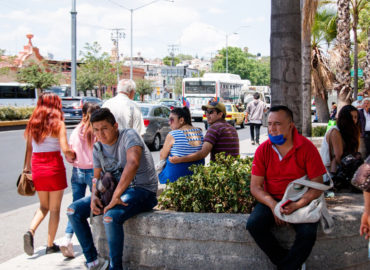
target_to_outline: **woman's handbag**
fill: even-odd
[[[23,172],[19,175],[17,183],[17,191],[20,195],[25,196],[33,196],[35,193],[35,189],[34,184],[32,179],[32,175],[31,173],[22,171]],[[25,167],[26,163],[27,151],[28,153],[27,145],[26,148],[24,163],[23,168]]]
[[[24,172],[23,172],[19,175],[17,183],[17,193],[23,196],[33,196],[35,193],[35,189],[34,184],[32,180],[32,174]]]
[[[324,233],[329,233],[332,231],[334,223],[327,209],[324,194],[321,194],[318,198],[313,200],[307,205],[303,207],[298,209],[292,213],[288,215],[283,215],[280,211],[281,206],[289,200],[292,201],[297,201],[311,188],[320,190],[324,191],[329,189],[333,187],[333,183],[330,177],[330,186],[307,180],[307,175],[291,182],[287,187],[284,195],[282,200],[275,206],[274,213],[278,218],[289,223],[314,223],[320,220]]]
[[[161,172],[162,172],[166,165],[166,160],[161,160],[155,165],[155,169],[158,176]]]

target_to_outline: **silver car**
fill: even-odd
[[[151,150],[158,151],[163,144],[167,135],[171,130],[169,124],[169,120],[170,110],[165,106],[160,105],[156,104],[152,104],[138,103],[141,110],[144,122],[145,128],[145,132],[143,138],[145,142],[151,149]]]

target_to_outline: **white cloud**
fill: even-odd
[[[162,57],[168,54],[168,44],[180,44],[180,51],[195,55],[206,56],[215,51],[225,47],[226,32],[230,32],[240,25],[251,25],[247,30],[238,30],[239,35],[229,35],[229,46],[238,46],[244,35],[245,44],[239,45],[251,47],[248,44],[254,42],[253,46],[258,47],[268,46],[268,33],[264,34],[257,26],[268,24],[268,17],[263,6],[269,1],[263,0],[254,2],[248,1],[248,9],[245,9],[246,1],[240,0],[234,0],[232,5],[227,0],[176,0],[173,4],[162,0],[137,10],[133,12],[134,44],[133,51],[135,56],[139,51],[145,57]],[[29,0],[25,2],[21,0],[13,0],[0,15],[0,48],[13,52],[21,51],[27,41],[25,34],[34,33],[33,44],[39,48],[44,56],[47,52],[52,53],[56,59],[71,59],[71,49],[71,1],[49,0]],[[97,41],[102,47],[104,51],[110,52],[113,45],[111,38],[111,28],[125,28],[126,38],[120,41],[120,53],[127,57],[130,53],[130,12],[117,6],[109,0],[78,0],[77,5],[77,51],[82,50],[85,43]],[[118,3],[133,8],[149,3],[149,0],[112,0]],[[247,35],[255,28],[257,34],[253,33],[253,41]],[[252,9],[253,5],[260,5]]]

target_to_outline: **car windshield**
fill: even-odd
[[[226,109],[226,111],[230,111],[228,112],[232,111],[231,105],[225,105]]]
[[[141,107],[140,108],[141,112],[143,116],[148,116],[150,108],[149,110],[149,107],[143,107],[145,106]]]
[[[75,107],[75,106],[79,106],[80,102],[80,100],[78,99],[63,99],[62,102],[62,106],[66,108]]]

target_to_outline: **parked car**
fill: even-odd
[[[182,107],[182,103],[179,101],[171,99],[163,99],[159,101],[159,105],[160,104],[167,107],[171,110],[175,108],[176,107]]]
[[[89,102],[99,104],[97,105],[102,106],[103,102],[101,99],[94,97],[62,97],[62,111],[63,109],[65,119],[65,123],[76,123],[81,121],[82,117],[82,108],[84,103]]]
[[[158,104],[151,104],[139,103],[138,106],[140,107],[142,114],[145,127],[145,132],[143,136],[145,143],[149,146],[151,150],[158,151],[163,144],[167,135],[171,130],[169,124],[169,120],[170,110],[168,107]]]
[[[240,125],[241,129],[245,127],[245,112],[239,112],[235,104],[225,104],[226,111],[226,115],[225,120],[233,126]],[[208,129],[208,124],[207,119],[205,113],[203,116],[203,120],[205,127],[205,129]]]

